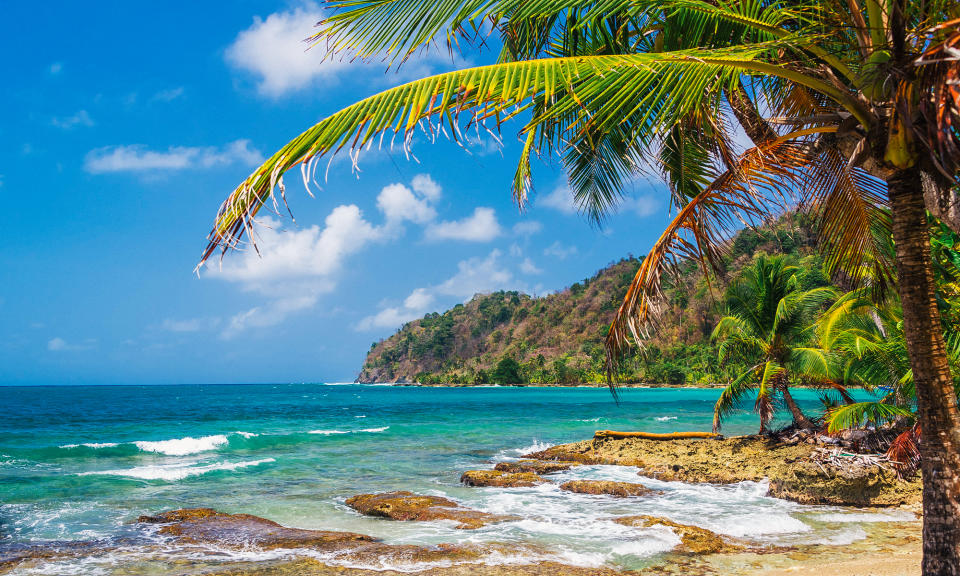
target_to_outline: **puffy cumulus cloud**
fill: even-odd
[[[431,221],[437,216],[435,209],[431,206],[429,197],[416,195],[412,190],[403,184],[395,183],[383,188],[377,199],[377,206],[383,214],[388,223],[400,223],[406,220],[421,224]]]
[[[413,190],[431,202],[436,202],[442,196],[442,188],[427,174],[418,174],[413,179],[411,183]]]
[[[498,250],[493,250],[489,255],[465,260],[459,262],[457,272],[445,281],[433,286],[417,288],[410,293],[401,305],[384,308],[374,315],[364,318],[356,326],[357,330],[362,331],[397,327],[402,324],[419,317],[433,308],[437,302],[445,297],[465,302],[477,294],[516,287],[515,275],[502,263],[502,253]]]
[[[224,279],[242,283],[252,288],[269,290],[276,283],[292,279],[330,276],[337,272],[345,257],[361,250],[370,242],[381,238],[382,230],[367,221],[356,205],[342,205],[333,209],[325,220],[323,228],[315,225],[299,230],[282,230],[280,222],[269,217],[261,219],[256,229],[258,251],[250,250],[240,253],[239,257],[227,258],[212,274]]]
[[[255,17],[252,25],[239,33],[234,41],[226,51],[226,59],[232,66],[250,73],[258,79],[257,87],[260,94],[273,98],[305,88],[318,79],[333,80],[340,71],[351,64],[341,59],[326,59],[322,43],[308,50],[308,45],[303,41],[314,33],[314,24],[324,17],[316,4],[310,3],[292,10],[270,14],[266,19]]]
[[[440,196],[440,188],[428,175],[419,175],[413,179],[410,187],[400,183],[389,184],[382,189],[377,198],[377,207],[383,219],[379,224],[369,221],[356,205],[341,205],[334,208],[324,220],[323,226],[315,225],[300,229],[285,230],[279,221],[270,217],[260,218],[254,228],[259,253],[252,249],[237,253],[217,264],[207,265],[204,275],[238,284],[244,289],[268,297],[267,302],[236,314],[227,321],[222,333],[223,338],[231,338],[248,328],[258,328],[276,325],[292,315],[313,308],[322,295],[335,290],[343,266],[349,257],[362,251],[372,244],[394,238],[403,232],[402,224],[406,222],[427,225],[436,218],[436,212],[430,201]],[[410,307],[418,308],[428,305],[429,294],[412,294],[408,299]]]
[[[317,2],[306,2],[293,9],[270,14],[265,18],[255,17],[250,27],[240,32],[225,52],[226,61],[233,67],[249,74],[256,79],[259,95],[274,99],[312,87],[328,88],[346,74],[368,78],[378,78],[391,83],[431,75],[437,65],[453,66],[456,62],[441,50],[416,55],[405,62],[402,68],[390,75],[384,74],[383,62],[364,63],[354,60],[349,53],[329,56],[323,42],[312,46],[304,41],[316,32],[314,25],[325,16]]]
[[[171,147],[164,151],[154,151],[138,145],[110,146],[92,150],[85,156],[84,169],[88,172],[94,174],[129,172],[173,171],[198,168],[208,168],[236,163],[253,166],[263,162],[264,156],[257,150],[252,148],[249,140],[242,139],[230,143],[223,147],[187,147],[181,146]]]
[[[461,220],[439,222],[427,228],[426,233],[426,238],[433,241],[444,240],[457,240],[475,242],[488,242],[498,237],[501,233],[501,228],[497,220],[495,212],[492,208],[478,207],[471,216]]]

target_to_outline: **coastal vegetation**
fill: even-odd
[[[958,231],[956,204],[960,150],[960,73],[958,7],[955,1],[806,0],[790,2],[680,0],[591,2],[582,0],[448,0],[428,5],[401,0],[335,1],[315,38],[335,54],[400,62],[444,36],[452,49],[493,33],[503,47],[497,63],[423,78],[365,99],[320,121],[271,157],[234,191],[221,208],[204,257],[238,243],[286,170],[299,166],[310,173],[320,157],[347,147],[358,152],[389,131],[409,145],[416,130],[459,138],[463,127],[475,124],[499,130],[505,120],[524,118],[519,137],[524,144],[512,191],[521,207],[531,193],[531,154],[560,153],[577,203],[590,218],[599,220],[619,203],[624,182],[648,168],[653,157],[669,185],[676,216],[643,261],[617,313],[606,340],[608,376],[614,381],[625,350],[664,323],[664,272],[690,258],[716,270],[723,245],[743,222],[759,222],[798,202],[819,209],[819,233],[830,275],[869,287],[878,302],[896,287],[923,438],[921,445],[924,492],[923,574],[960,574],[960,415],[936,291],[927,225],[927,210]],[[733,118],[754,146],[740,153],[733,141]],[[884,248],[893,240],[892,260]]]
[[[602,384],[606,383],[604,343],[607,329],[642,260],[629,256],[556,293],[535,298],[515,291],[483,294],[441,313],[432,313],[404,325],[389,338],[373,343],[358,377],[359,382],[404,382],[434,385],[527,384]],[[812,217],[795,213],[777,221],[738,232],[724,257],[725,267],[722,275],[706,274],[692,263],[665,283],[672,323],[650,335],[643,352],[632,350],[628,359],[619,365],[619,381],[623,383],[714,386],[728,382],[744,366],[735,359],[724,364],[719,361],[717,342],[710,336],[721,315],[724,283],[739,276],[760,254],[784,254],[815,285],[829,284],[821,271],[821,260],[816,253]]]

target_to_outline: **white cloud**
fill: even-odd
[[[47,342],[47,350],[56,352],[69,351],[82,351],[92,349],[96,344],[96,339],[87,339],[80,343],[70,343],[60,337],[54,337]]]
[[[278,325],[295,313],[311,309],[317,304],[320,293],[307,293],[302,295],[273,300],[262,306],[257,306],[233,316],[221,334],[222,339],[230,339],[240,336],[249,328],[263,328]]]
[[[90,127],[94,126],[94,122],[86,110],[81,110],[71,116],[62,118],[56,117],[51,120],[52,125],[65,130],[69,130],[78,127]]]
[[[385,64],[381,62],[362,62],[353,59],[349,53],[342,53],[328,57],[325,45],[321,43],[311,46],[304,41],[316,32],[315,24],[325,16],[316,2],[308,1],[295,9],[271,14],[264,19],[255,17],[250,27],[240,32],[224,54],[230,65],[251,75],[256,79],[258,92],[264,97],[275,98],[313,87],[324,90],[337,83],[341,76],[380,78],[393,84],[404,79],[422,77],[431,74],[435,65],[445,63],[449,66],[453,63],[445,52],[437,49],[436,54],[420,54],[406,61],[401,70],[389,75],[385,74]],[[463,65],[469,62],[457,60]]]
[[[441,197],[442,191],[441,187],[427,174],[417,174],[412,181],[412,188],[418,193],[431,202],[435,202]]]
[[[572,255],[576,254],[578,251],[576,246],[565,246],[559,241],[555,241],[553,244],[544,250],[544,255],[551,256],[563,260]]]
[[[488,242],[501,235],[501,229],[496,217],[495,211],[491,208],[483,207],[478,207],[470,217],[457,221],[444,221],[428,227],[426,231],[426,237],[430,240],[458,240],[476,242]]]
[[[184,333],[191,332],[196,332],[214,329],[220,324],[220,318],[193,318],[189,319],[178,320],[172,319],[164,319],[161,325],[161,329],[172,332],[180,332]]]
[[[548,195],[537,198],[536,204],[559,211],[566,214],[574,214],[578,212],[578,208],[574,200],[573,194],[569,187],[564,184],[557,187]]]
[[[53,62],[48,68],[49,74],[54,76],[58,75],[62,72],[63,68],[63,64],[60,62]]]
[[[352,64],[348,60],[335,58],[326,59],[323,45],[319,44],[308,50],[308,44],[303,41],[315,32],[314,26],[323,16],[321,11],[313,2],[290,11],[274,13],[263,19],[256,17],[249,28],[239,33],[233,43],[226,51],[226,58],[230,64],[257,77],[259,94],[273,98],[308,87],[320,78],[327,81],[335,80],[338,72]]]
[[[411,189],[401,183],[394,183],[383,188],[377,199],[377,205],[389,223],[400,223],[406,220],[421,224],[431,221],[436,217],[436,211],[430,206],[428,198],[418,198]]]
[[[152,96],[151,101],[170,102],[183,96],[185,89],[182,87],[177,87],[159,91]]]
[[[523,274],[533,275],[542,273],[542,270],[535,265],[530,258],[525,258],[520,265],[520,269]]]
[[[663,207],[660,199],[652,195],[643,195],[624,199],[621,205],[621,210],[635,213],[637,216],[644,217],[652,215],[659,211]]]
[[[493,250],[486,258],[473,258],[459,262],[457,273],[445,281],[435,286],[415,288],[400,306],[384,308],[376,314],[362,319],[355,329],[362,331],[396,327],[406,322],[420,317],[433,308],[439,297],[446,296],[465,301],[480,293],[512,288],[515,283],[515,279],[512,273],[502,265],[500,250]]]
[[[357,205],[342,205],[333,209],[326,218],[322,229],[316,225],[298,230],[281,230],[280,222],[269,217],[262,218],[256,228],[257,244],[260,254],[251,249],[224,260],[220,268],[208,267],[211,274],[226,280],[241,283],[247,288],[270,293],[277,283],[293,280],[329,278],[337,272],[346,257],[360,251],[369,243],[382,238],[382,231],[366,220]]]
[[[530,236],[539,233],[543,227],[539,221],[531,220],[519,222],[513,226],[513,233],[518,236]]]
[[[171,147],[164,151],[153,151],[141,146],[134,145],[124,146],[110,146],[92,150],[85,156],[84,167],[87,172],[94,174],[124,172],[173,171],[194,168],[208,168],[237,162],[250,166],[262,163],[264,157],[259,151],[251,147],[249,140],[243,139],[232,142],[222,148],[212,147]]]
[[[426,288],[417,288],[405,299],[404,306],[411,309],[426,309],[434,302],[434,297]]]

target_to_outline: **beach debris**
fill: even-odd
[[[512,462],[501,462],[496,464],[494,470],[513,473],[524,472],[529,472],[537,474],[548,474],[568,470],[573,467],[581,465],[581,462],[569,461],[555,461],[533,460],[521,460]]]
[[[619,497],[632,497],[643,496],[657,492],[648,488],[642,484],[616,481],[596,480],[571,480],[560,485],[561,489],[566,491],[583,494],[600,495],[609,495]]]
[[[536,474],[529,472],[524,472],[514,473],[495,470],[475,470],[464,472],[459,480],[467,486],[482,487],[530,487],[548,482]]]
[[[681,545],[676,551],[681,553],[692,554],[705,554],[726,553],[740,551],[741,547],[727,543],[717,534],[709,530],[695,526],[677,523],[665,518],[645,515],[637,515],[614,518],[613,522],[626,526],[645,528],[655,526],[664,526],[669,528],[681,538]]]
[[[826,449],[828,448],[816,448],[811,454],[810,459],[821,467],[828,466],[838,469],[864,468],[871,467],[879,467],[888,470],[892,470],[893,468],[891,459],[885,454],[865,454],[849,452],[844,451],[840,448]],[[825,469],[823,473],[827,473]]]
[[[518,519],[517,517],[492,514],[463,507],[456,502],[443,497],[418,495],[408,491],[394,491],[396,492],[357,495],[347,499],[346,504],[361,514],[401,521],[424,521],[451,520],[457,522],[456,529],[476,529],[491,523],[500,522]]]

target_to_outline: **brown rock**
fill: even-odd
[[[536,474],[548,474],[561,471],[569,470],[571,467],[580,465],[579,462],[570,461],[566,462],[558,461],[528,460],[522,460],[513,462],[501,462],[495,465],[494,470],[513,473],[526,472],[530,472]]]
[[[346,504],[364,515],[381,517],[402,521],[416,520],[420,521],[451,520],[458,522],[456,528],[467,529],[475,529],[491,523],[516,519],[509,516],[501,516],[465,508],[453,501],[443,497],[418,495],[407,491],[398,491],[387,493],[357,495],[346,500]]]
[[[461,482],[469,486],[512,487],[529,487],[547,482],[536,474],[529,472],[525,472],[513,473],[495,470],[476,470],[474,471],[465,471],[461,477]]]
[[[659,525],[671,528],[681,539],[681,547],[676,551],[689,554],[712,554],[739,551],[739,547],[726,543],[720,536],[713,532],[699,527],[677,523],[663,518],[643,515],[615,518],[614,522],[627,526],[642,527],[649,527]]]
[[[618,497],[627,497],[642,496],[655,492],[641,484],[624,482],[593,480],[573,480],[560,485],[560,489],[572,492],[584,494],[603,495],[610,495]]]
[[[138,518],[139,523],[164,524],[158,532],[178,537],[182,541],[194,543],[213,543],[225,546],[242,548],[252,546],[264,549],[289,548],[309,548],[325,550],[337,550],[375,541],[371,537],[356,533],[299,529],[285,527],[273,521],[247,514],[225,514],[209,508],[171,510],[154,516],[145,515]]]

